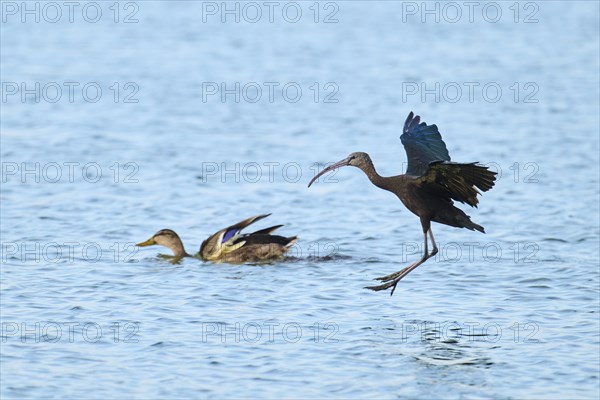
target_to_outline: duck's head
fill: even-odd
[[[150,238],[143,242],[137,243],[136,246],[143,247],[155,245],[160,245],[168,248],[172,250],[175,257],[182,257],[187,255],[184,249],[183,243],[178,235],[175,231],[168,229],[162,229],[156,233]]]

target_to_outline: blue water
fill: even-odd
[[[200,397],[467,398],[598,398],[599,388],[599,7],[597,2],[485,2],[473,10],[444,3],[352,1],[280,3],[269,22],[269,8],[230,1],[224,14],[221,2],[81,2],[69,20],[69,9],[60,5],[61,18],[47,3],[27,2],[28,14],[19,2],[2,2],[1,219],[1,398],[196,398]],[[372,186],[360,171],[348,168],[305,188],[316,171],[354,151],[368,151],[382,175],[402,174],[407,159],[398,137],[405,117],[411,109],[439,127],[454,161],[486,163],[500,173],[496,187],[483,195],[478,209],[466,210],[487,234],[433,225],[441,253],[402,280],[393,296],[362,289],[376,277],[396,271],[421,256],[420,223],[395,197]],[[250,215],[274,213],[256,228],[285,223],[280,233],[301,237],[288,260],[267,265],[215,265],[188,258],[175,266],[157,255],[168,249],[132,247],[163,227],[176,230],[192,253],[209,234]]]

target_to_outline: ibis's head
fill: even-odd
[[[368,166],[372,164],[372,162],[368,154],[363,152],[354,152],[344,159],[337,162],[326,168],[314,177],[309,183],[308,187],[310,187],[315,180],[326,173],[334,170],[341,167],[346,166],[353,166],[358,168],[364,171]]]

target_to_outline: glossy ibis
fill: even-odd
[[[394,193],[409,210],[420,218],[424,240],[424,253],[421,259],[399,271],[377,279],[386,283],[376,286],[371,286],[366,288],[376,291],[392,288],[392,296],[399,281],[429,258],[435,255],[438,251],[431,228],[431,221],[455,227],[484,232],[483,227],[471,221],[470,217],[461,210],[453,205],[453,199],[477,208],[479,190],[486,192],[494,186],[496,173],[477,163],[461,163],[451,162],[449,154],[436,125],[428,125],[411,111],[407,118],[400,138],[408,156],[408,166],[405,174],[391,177],[383,177],[378,174],[369,155],[362,152],[352,153],[346,158],[324,169],[311,180],[308,186],[325,173],[344,166],[353,166],[361,169],[375,186]],[[432,245],[432,252],[428,253],[428,234]]]
[[[236,224],[223,229],[212,235],[207,239],[203,241],[197,256],[206,261],[236,263],[269,261],[283,256],[297,241],[297,237],[285,237],[270,234],[284,225],[278,225],[247,234],[242,234],[241,231],[248,226],[270,215],[266,214],[248,218]],[[184,257],[192,257],[185,250],[182,242],[177,233],[169,229],[162,229],[146,241],[136,244],[141,247],[155,245],[161,245],[172,250],[174,255],[173,260],[177,261]]]

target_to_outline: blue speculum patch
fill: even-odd
[[[237,231],[237,229],[232,229],[228,231],[227,231],[223,237],[222,242],[223,243],[227,242],[230,239],[234,236]]]

